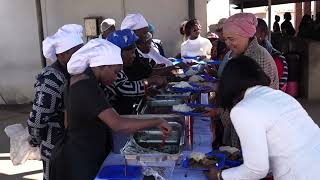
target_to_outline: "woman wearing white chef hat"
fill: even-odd
[[[100,29],[101,33],[99,37],[99,38],[103,39],[107,39],[108,35],[116,30],[115,25],[115,20],[110,18],[106,18],[108,19],[103,20],[101,24],[100,25]]]
[[[63,143],[56,147],[53,161],[54,173],[51,179],[85,180],[94,179],[102,163],[106,156],[106,133],[105,129],[108,125],[113,131],[131,133],[144,128],[156,126],[163,130],[164,136],[168,136],[172,129],[165,120],[159,119],[150,119],[144,120],[123,118],[118,115],[110,105],[108,99],[106,99],[100,84],[109,85],[113,83],[116,79],[118,74],[122,68],[121,49],[110,42],[102,39],[93,39],[74,54],[68,64],[68,72],[73,75],[70,80],[70,85],[68,91],[67,103],[68,119],[68,130]]]
[[[145,18],[141,14],[137,13],[138,14],[128,14],[122,22],[121,26],[121,30],[125,29],[129,29],[133,31],[139,38],[139,39],[143,39],[149,32],[149,25]],[[170,66],[174,64],[170,61],[170,60],[163,56],[159,54],[159,53],[156,48],[157,47],[151,47],[149,51],[145,54],[140,54],[143,56],[147,58],[149,58],[153,60],[158,64],[165,64],[166,66]]]
[[[69,24],[63,26],[53,35],[46,38],[43,42],[43,54],[46,58],[51,60],[53,64],[43,69],[41,73],[37,76],[35,86],[35,98],[33,102],[32,110],[29,118],[27,122],[29,132],[31,136],[30,144],[33,146],[40,146],[41,154],[41,158],[43,162],[44,175],[44,179],[49,179],[49,162],[52,150],[56,144],[62,137],[65,129],[64,122],[64,88],[69,79],[69,75],[67,71],[67,63],[70,59],[73,53],[77,51],[83,45],[82,34],[82,26],[75,24]]]

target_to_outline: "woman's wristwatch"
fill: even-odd
[[[219,180],[223,180],[222,175],[222,171],[220,170],[217,174],[217,179]]]

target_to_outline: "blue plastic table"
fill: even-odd
[[[193,142],[193,151],[201,152],[205,153],[210,152],[212,151],[211,147],[212,137],[210,126],[211,122],[209,118],[201,117],[195,117],[193,128],[194,137]],[[176,165],[171,179],[174,180],[206,180],[206,178],[202,171],[196,170],[192,170],[184,168],[180,165]],[[124,157],[120,154],[110,153],[108,157],[105,160],[101,168],[101,170],[104,166],[111,165],[124,165],[125,163]],[[189,151],[183,151],[183,155],[186,156],[191,152]],[[99,178],[98,178],[98,174],[95,180],[104,180]]]

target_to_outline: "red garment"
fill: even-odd
[[[274,60],[277,67],[278,74],[279,80],[279,89],[280,89],[285,92],[287,88],[288,69],[287,65],[283,56],[280,57],[279,55],[275,53],[276,54],[272,54],[274,55],[272,56]]]
[[[273,58],[276,64],[278,72],[278,75],[279,79],[283,76],[284,66],[284,65],[281,58],[279,56],[275,55],[274,54]]]

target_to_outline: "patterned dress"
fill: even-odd
[[[43,161],[44,179],[47,180],[49,179],[49,163],[51,155],[52,150],[59,139],[63,136],[65,127],[64,126],[64,90],[68,80],[69,76],[66,70],[62,67],[58,61],[53,64],[43,69],[41,73],[37,76],[35,86],[34,84],[35,93],[35,97],[29,119],[27,122],[29,132],[31,136],[30,144],[34,146],[40,146],[41,156],[42,161]]]
[[[137,49],[135,52],[136,57],[133,62],[130,66],[124,68],[124,70],[118,73],[116,81],[112,85],[108,86],[102,86],[107,98],[108,98],[110,103],[115,110],[121,115],[126,114],[132,114],[134,110],[132,106],[140,101],[144,94],[144,88],[143,79],[148,78],[152,72],[153,68],[156,63],[152,59],[143,57]]]
[[[120,114],[131,114],[133,111],[133,104],[138,102],[142,97],[143,96],[145,91],[144,86],[144,84],[142,80],[132,81],[130,81],[124,72],[125,71],[120,71],[117,76],[117,80],[111,85],[107,86],[102,86],[107,98],[109,99],[111,104],[116,111]]]
[[[274,60],[276,64],[278,72],[279,82],[279,89],[285,91],[287,82],[288,80],[288,65],[286,59],[282,53],[274,48],[273,47],[271,43],[267,40],[264,40],[262,44],[263,47],[270,53]]]
[[[111,85],[106,86],[105,89],[104,89],[107,94],[109,94],[109,98],[113,98],[111,97],[114,96],[120,95],[132,97],[136,96],[140,96],[144,95],[144,85],[142,80],[134,81],[130,81],[124,72],[125,71],[121,71],[117,74],[117,78],[115,82]]]

